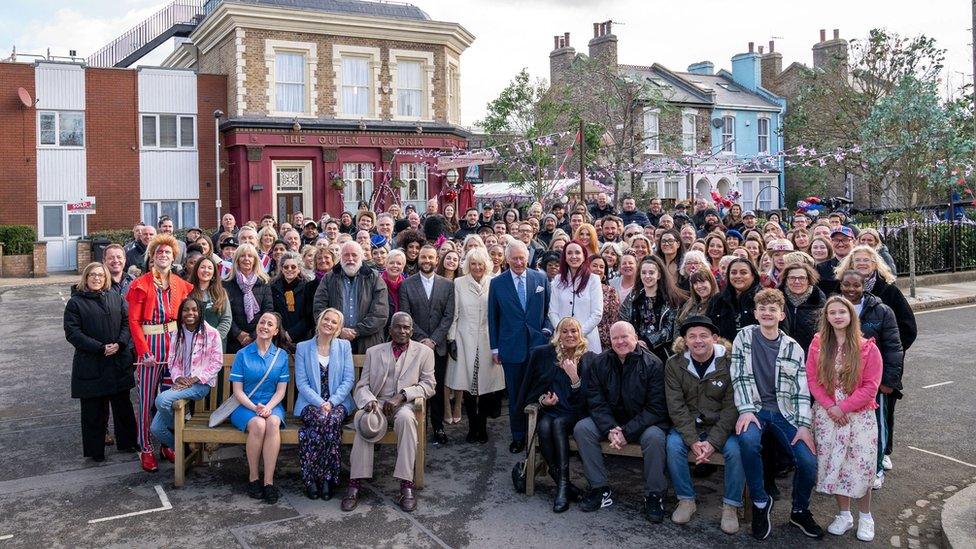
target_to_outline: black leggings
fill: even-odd
[[[559,473],[568,477],[569,465],[569,437],[578,419],[574,416],[550,414],[543,412],[539,416],[536,429],[539,437],[539,444],[543,456],[550,468],[550,475],[555,479]]]

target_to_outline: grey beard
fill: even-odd
[[[354,266],[350,266],[346,264],[342,264],[342,269],[345,274],[350,277],[354,277],[358,273],[362,266],[362,261],[358,261]]]

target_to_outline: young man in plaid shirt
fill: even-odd
[[[811,494],[816,482],[817,464],[812,428],[811,398],[807,384],[804,351],[798,343],[779,329],[779,323],[784,319],[785,301],[782,293],[775,289],[764,289],[756,294],[754,314],[759,324],[746,327],[740,330],[733,344],[730,369],[735,404],[739,414],[735,430],[739,438],[743,466],[750,495],[754,505],[752,523],[753,536],[762,541],[771,534],[770,518],[773,502],[764,489],[761,443],[763,432],[768,429],[783,448],[791,449],[796,465],[793,483],[790,523],[800,529],[807,537],[820,539],[824,531],[814,520],[808,508]]]

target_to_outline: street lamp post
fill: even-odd
[[[221,228],[222,211],[222,204],[220,190],[220,150],[219,127],[219,120],[224,115],[223,111],[218,109],[213,112],[214,118],[214,128],[215,134],[214,138],[215,152],[215,184],[216,196],[215,203],[217,222],[217,228]]]

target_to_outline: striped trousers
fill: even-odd
[[[150,428],[154,413],[153,410],[154,404],[166,366],[157,364],[152,366],[140,365],[136,367],[138,403],[139,407],[137,415],[137,433],[138,443],[142,452],[153,452]]]

